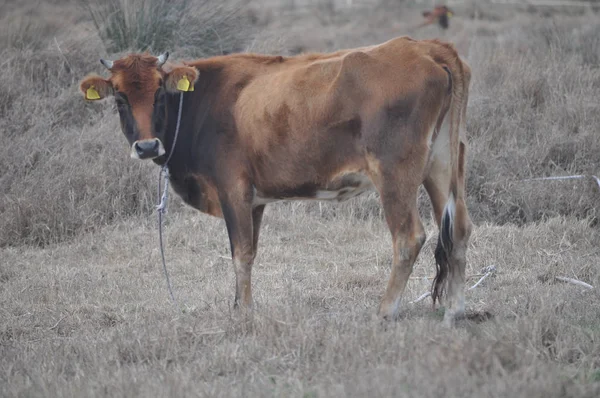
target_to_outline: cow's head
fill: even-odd
[[[182,91],[193,91],[194,84],[199,76],[196,69],[188,66],[168,67],[165,63],[168,57],[168,52],[157,57],[146,54],[132,54],[115,61],[99,60],[110,72],[111,76],[105,79],[97,75],[89,75],[80,82],[80,89],[87,100],[99,100],[112,95],[115,99],[120,117],[122,130],[131,145],[131,157],[138,159],[152,159],[165,155],[164,138],[167,122],[166,94]]]

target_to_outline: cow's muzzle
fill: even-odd
[[[132,146],[131,151],[131,157],[135,159],[153,159],[162,155],[166,153],[162,143],[159,139],[155,138],[153,139],[148,139],[135,141]]]

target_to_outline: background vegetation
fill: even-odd
[[[366,394],[419,396],[450,395],[596,396],[600,390],[600,307],[599,302],[600,190],[591,178],[571,181],[522,181],[534,177],[579,174],[600,175],[600,26],[598,10],[592,7],[495,5],[483,0],[453,6],[457,15],[446,32],[434,26],[413,30],[430,2],[377,0],[331,1],[254,0],[250,2],[193,0],[56,0],[41,2],[29,0],[0,3],[0,392],[0,396],[131,395],[191,395],[362,396]],[[494,315],[482,324],[467,322],[454,331],[439,330],[440,313],[429,311],[429,301],[407,306],[404,319],[383,329],[371,319],[388,278],[391,246],[376,193],[339,205],[324,203],[281,203],[268,208],[254,279],[258,311],[251,323],[230,318],[233,278],[224,223],[189,210],[173,195],[167,220],[168,252],[175,290],[186,312],[178,315],[169,304],[158,262],[154,213],[157,170],[151,164],[130,161],[113,102],[84,103],[76,83],[88,72],[104,73],[99,57],[117,58],[131,50],[170,51],[174,59],[243,51],[293,54],[303,51],[324,51],[376,43],[405,33],[417,38],[439,37],[453,41],[474,70],[468,113],[468,206],[477,225],[469,253],[469,275],[491,264],[499,269],[495,277],[468,294],[469,310]],[[430,238],[414,273],[424,278],[432,273],[431,243],[437,237],[424,194],[419,200]],[[597,287],[592,291],[551,283],[553,275],[573,276]],[[428,289],[430,281],[411,280],[407,294],[411,300]]]

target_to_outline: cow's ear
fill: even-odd
[[[168,74],[166,78],[165,85],[168,92],[189,91],[194,91],[194,85],[198,78],[199,73],[194,67],[186,66],[173,68]]]
[[[89,75],[80,82],[80,89],[82,93],[87,100],[97,100],[102,99],[112,94],[113,90],[111,82],[97,75]]]

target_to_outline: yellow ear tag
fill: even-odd
[[[447,15],[448,17],[452,17],[453,15],[453,13],[449,11],[448,10]]]
[[[91,100],[96,100],[101,98],[99,94],[93,85],[86,90],[86,99]]]
[[[184,92],[189,90],[190,84],[190,83],[186,75],[185,75],[178,81],[177,85],[177,89]]]

